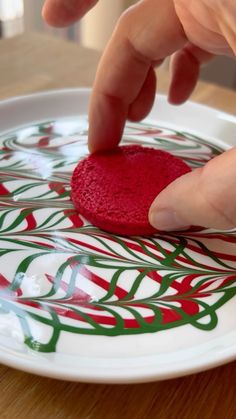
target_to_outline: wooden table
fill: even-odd
[[[235,401],[236,391],[236,362],[205,372],[169,381],[138,385],[102,385],[71,383],[34,376],[0,365],[0,417],[9,419],[26,418],[57,419],[61,418],[86,419],[96,418],[107,419],[119,418],[142,419],[146,418],[171,419],[197,419],[218,418],[230,419],[236,418],[236,405]],[[54,88],[82,86],[88,86],[92,84],[99,57],[98,53],[63,41],[35,34],[29,34],[13,39],[0,41],[0,98],[4,98]],[[209,84],[199,83],[193,96],[194,100],[217,107],[223,110],[236,114],[236,93]],[[160,71],[158,81],[159,91],[166,92],[168,81],[167,73]]]

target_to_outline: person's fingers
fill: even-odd
[[[207,163],[205,167],[197,169],[177,179],[159,194],[151,206],[149,213],[149,219],[151,224],[156,228],[160,230],[173,231],[186,228],[192,225],[222,229],[230,229],[236,227],[236,147],[226,152]]]
[[[213,56],[213,55],[191,44],[187,44],[182,50],[180,50],[173,54],[170,65],[171,75],[171,83],[170,85],[168,99],[171,104],[180,104],[187,100],[191,94],[195,87],[198,80],[200,69],[201,64],[208,62]]]
[[[156,91],[156,75],[153,68],[150,67],[143,85],[137,97],[134,101],[130,106],[128,112],[128,119],[132,121],[138,121],[144,118],[148,114],[151,109],[154,102]]]
[[[197,1],[181,0],[174,0],[176,12],[183,26],[186,36],[191,43],[215,55],[226,55],[233,56],[233,45],[231,45],[231,41],[235,44],[230,34],[235,27],[235,0],[201,0]]]
[[[91,9],[99,0],[45,0],[45,2],[42,11],[42,15],[44,19],[49,25],[57,27],[62,27],[67,26],[75,22],[85,15],[87,11]]]
[[[235,31],[236,23],[236,11],[235,0],[227,0],[227,4],[223,4],[226,3],[222,0],[220,1],[221,5],[221,17],[219,25],[222,32],[229,45],[232,50],[234,57],[236,54],[236,29]]]
[[[146,0],[138,3],[123,14],[106,49],[99,66],[91,99],[89,117],[90,122],[89,139],[89,145],[90,151],[113,147],[117,145],[120,140],[125,122],[127,117],[137,119],[139,114],[143,117],[149,109],[153,99],[154,89],[154,80],[151,68],[153,62],[160,62],[164,58],[183,46],[186,40],[183,30],[175,11],[172,0],[166,0],[163,8],[163,0]],[[145,98],[145,102],[141,103]]]

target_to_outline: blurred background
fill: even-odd
[[[81,22],[66,29],[56,29],[48,27],[43,21],[41,17],[41,11],[44,0],[0,0],[0,37],[11,37],[25,31],[38,31],[47,33],[75,42],[80,43],[84,46],[99,50],[103,50],[111,34],[115,24],[119,16],[126,8],[135,3],[135,0],[112,0],[112,8],[111,5],[111,0],[100,0],[98,4]],[[201,79],[222,85],[223,86],[236,89],[236,61],[225,57],[217,57],[214,61],[203,68],[201,74]],[[163,65],[168,66],[168,62]]]

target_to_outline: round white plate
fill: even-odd
[[[70,198],[70,176],[77,162],[87,154],[87,110],[90,91],[86,89],[47,92],[0,102],[0,243],[0,360],[3,364],[42,375],[75,381],[125,383],[166,379],[196,372],[228,362],[236,358],[236,231],[224,232],[198,229],[178,234],[167,234],[150,238],[135,237],[129,238],[118,237],[96,229],[74,211]],[[123,139],[124,143],[137,143],[167,150],[183,158],[192,168],[197,167],[236,143],[236,117],[190,102],[180,107],[171,107],[163,96],[159,96],[149,117],[139,124],[127,124]]]

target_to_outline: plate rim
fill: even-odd
[[[38,91],[31,93],[22,95],[18,95],[6,98],[0,100],[0,107],[16,102],[33,98],[46,97],[53,95],[68,94],[82,94],[80,93],[91,94],[92,92],[92,87],[77,87],[73,88],[68,88],[63,88],[47,90]],[[170,104],[168,105],[177,108],[192,105],[190,106],[197,107],[207,110],[212,113],[219,112],[223,115],[227,116],[231,116],[236,124],[236,115],[225,111],[219,108],[213,108],[212,106],[200,103],[193,100],[188,100],[182,104],[178,105],[174,105]],[[158,91],[155,95],[154,105],[157,99],[160,98],[167,101],[167,94],[163,93],[158,93]]]
[[[158,370],[153,370],[153,364],[147,372],[147,367],[145,367],[146,372],[136,371],[137,365],[130,369],[126,367],[122,370],[117,368],[102,369],[88,373],[83,371],[82,373],[75,368],[68,371],[68,366],[60,366],[58,369],[58,364],[54,365],[53,362],[43,367],[39,366],[34,363],[37,357],[37,352],[35,355],[34,353],[35,359],[25,359],[23,365],[19,355],[19,357],[9,355],[5,357],[0,356],[0,362],[7,366],[24,372],[31,373],[44,377],[62,380],[77,382],[103,384],[129,384],[154,382],[167,380],[187,376],[192,374],[199,373],[209,370],[216,367],[219,367],[236,360],[236,343],[234,348],[232,350],[232,354],[227,354],[220,359],[206,360],[201,363],[197,363],[194,365],[189,366],[185,361],[177,368],[170,371],[159,372]],[[114,362],[118,358],[109,358]],[[97,359],[99,363],[100,358]]]

